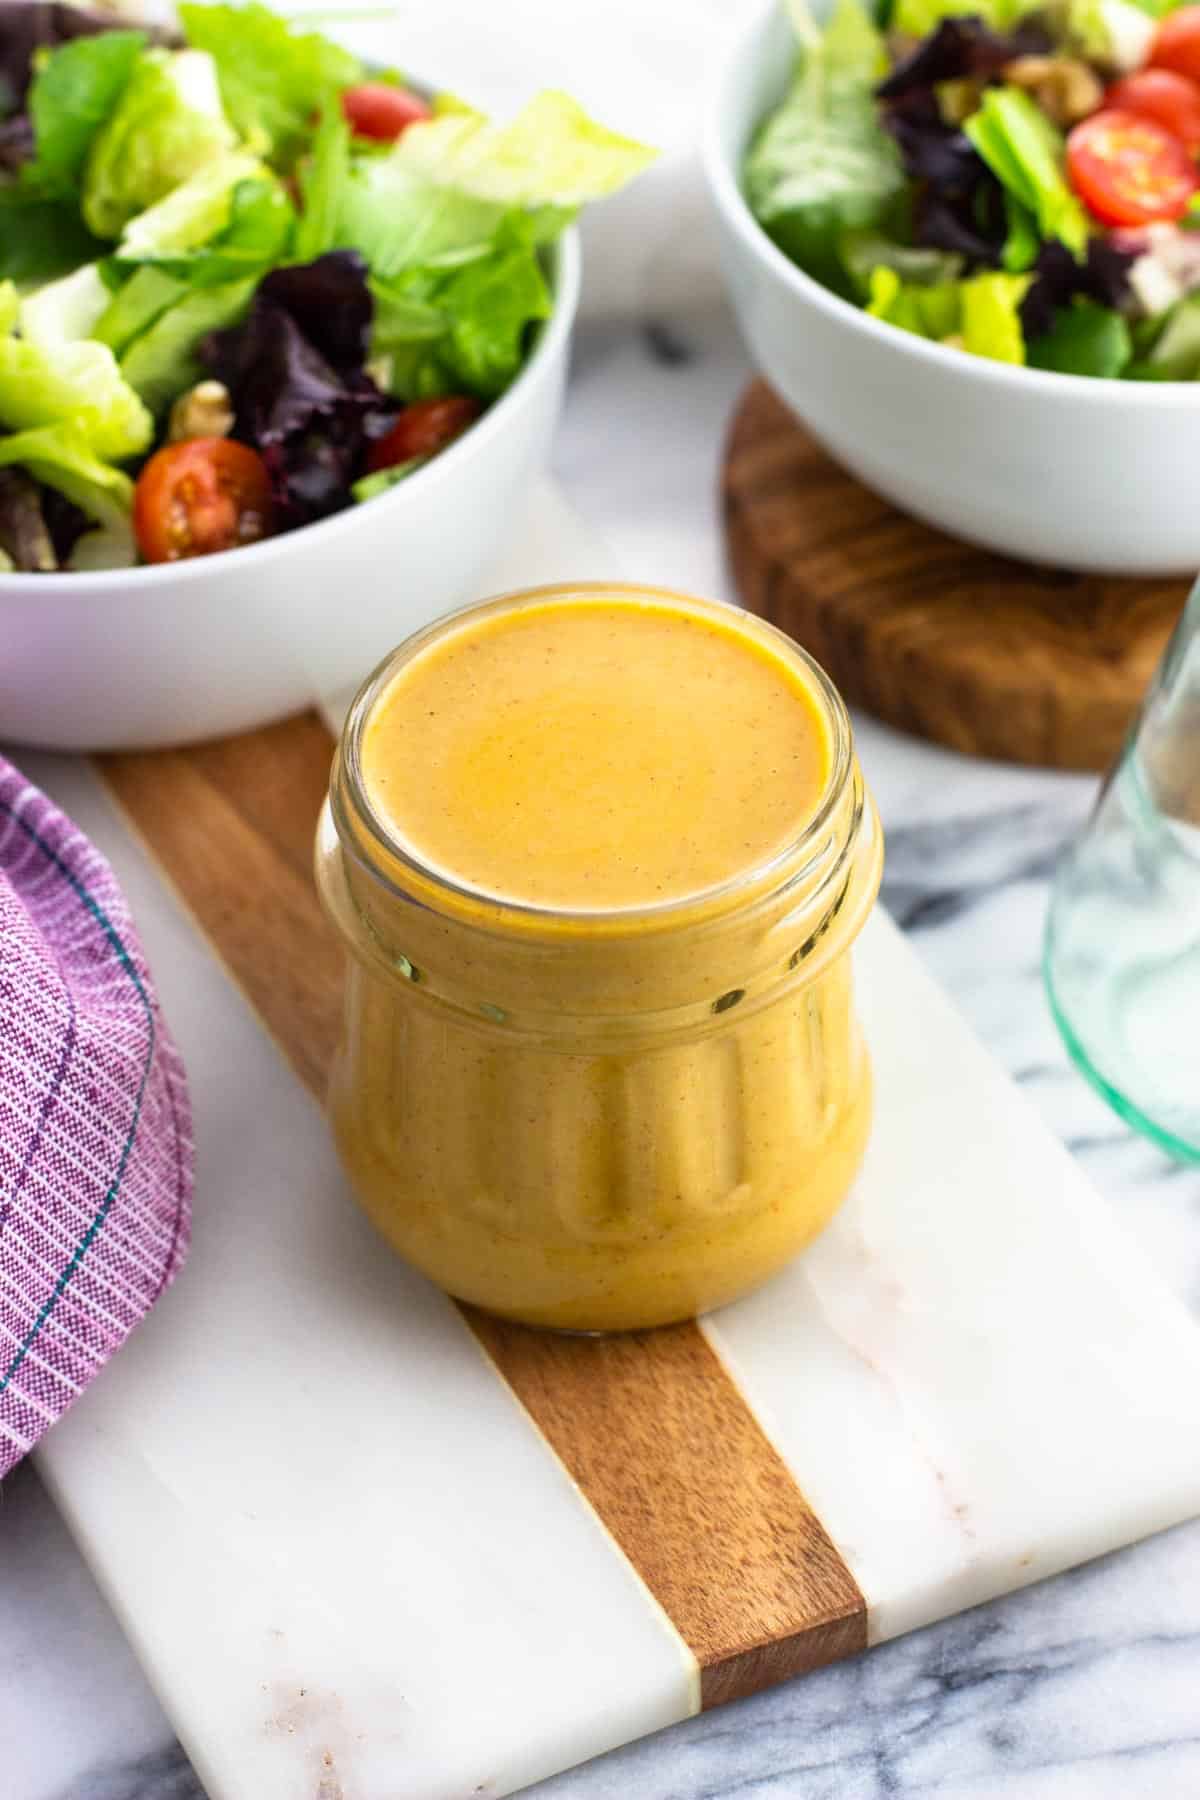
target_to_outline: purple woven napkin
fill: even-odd
[[[147,967],[116,879],[100,854],[52,803],[0,757],[0,1478],[69,1406],[127,1336],[179,1270],[188,1244],[192,1166],[190,1116],[183,1067],[161,1016]]]

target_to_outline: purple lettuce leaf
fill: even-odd
[[[1049,37],[1035,25],[1024,25],[1012,34],[1000,34],[989,28],[979,16],[946,17],[876,88],[877,97],[886,101],[903,100],[918,94],[931,95],[934,87],[942,82],[966,79],[987,80],[995,76],[1010,62],[1023,55],[1047,53],[1052,47]]]
[[[882,122],[898,145],[904,170],[914,183],[913,236],[917,245],[951,251],[965,256],[972,265],[998,266],[1008,229],[1003,189],[964,132],[942,120],[932,96],[918,95],[883,110]]]
[[[373,305],[364,260],[355,252],[333,252],[311,263],[275,271],[261,282],[249,314],[242,324],[210,336],[200,350],[205,365],[232,393],[236,412],[234,436],[258,450],[269,472],[279,523],[289,528],[323,517],[349,504],[351,485],[362,472],[368,445],[391,429],[398,410],[365,371]]]
[[[1121,310],[1131,298],[1128,275],[1137,253],[1119,249],[1099,236],[1089,239],[1086,259],[1081,263],[1057,239],[1044,243],[1033,269],[1033,280],[1020,309],[1025,338],[1031,341],[1053,329],[1056,309],[1066,306],[1077,295],[1114,310]]]
[[[55,490],[41,486],[24,470],[17,467],[0,468],[0,548],[18,571],[30,573],[49,573],[65,566],[79,537],[89,527],[89,521],[81,509]]]

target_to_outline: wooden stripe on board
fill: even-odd
[[[463,1308],[465,1318],[498,1370],[697,1659],[704,1707],[740,1697],[862,1649],[866,1644],[866,1606],[853,1577],[716,1355],[695,1325],[593,1340],[527,1331]],[[311,714],[236,739],[180,752],[124,754],[97,758],[98,769],[127,817],[302,1080],[320,1097],[340,1026],[341,953],[320,911],[311,876],[312,837],[328,778],[333,743],[321,720]]]

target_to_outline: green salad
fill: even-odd
[[[649,150],[596,124],[564,93],[541,93],[508,124],[493,124],[459,98],[418,94],[395,72],[369,72],[345,49],[316,32],[297,29],[261,5],[181,4],[178,30],[127,28],[111,16],[33,0],[0,0],[0,567],[33,573],[165,561],[236,547],[326,516],[401,481],[471,424],[517,378],[537,327],[552,311],[544,253],[586,202],[614,192],[649,162]]]
[[[783,251],[817,280],[882,321],[944,345],[1002,362],[1086,377],[1188,381],[1200,378],[1200,8],[1157,0],[890,0],[878,15],[854,0],[838,0],[823,31],[798,0],[790,9],[799,41],[796,70],[783,101],[761,124],[744,161],[744,188],[751,210]]]

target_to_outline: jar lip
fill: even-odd
[[[853,732],[845,704],[824,670],[805,650],[774,625],[729,602],[699,598],[678,590],[634,582],[590,580],[547,584],[510,591],[459,607],[409,636],[378,665],[361,686],[346,716],[335,766],[334,805],[339,837],[346,841],[341,825],[344,813],[340,789],[344,778],[355,819],[382,857],[411,872],[421,885],[448,898],[528,926],[562,924],[601,930],[645,929],[719,911],[742,896],[772,890],[773,878],[791,881],[806,849],[818,843],[845,794],[854,766]],[[827,779],[818,803],[800,831],[767,858],[747,866],[721,882],[678,897],[646,905],[587,908],[537,904],[459,881],[435,864],[425,861],[391,830],[370,801],[362,771],[362,738],[374,705],[402,667],[432,642],[461,628],[470,619],[549,599],[605,597],[671,601],[708,617],[737,619],[740,628],[770,644],[786,663],[801,671],[826,713],[832,751]],[[406,893],[371,861],[369,872],[399,893]]]

